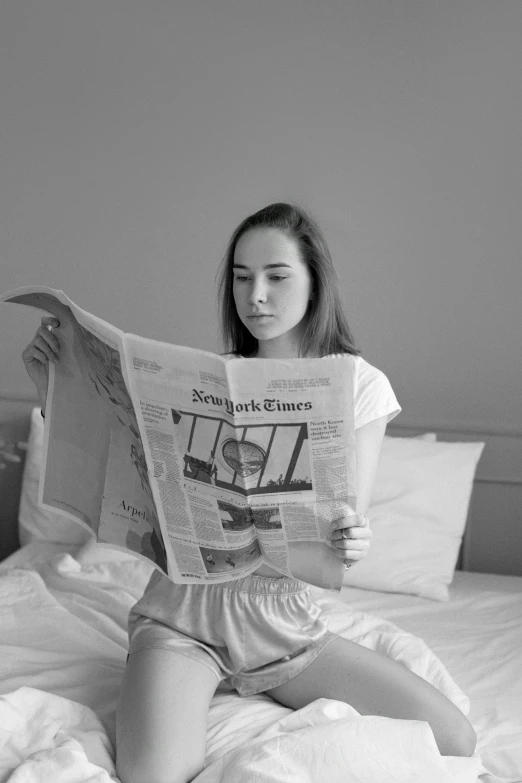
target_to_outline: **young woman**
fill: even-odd
[[[306,585],[263,566],[254,575],[217,585],[176,585],[159,572],[154,573],[141,600],[131,610],[129,621],[129,657],[123,681],[117,719],[117,769],[123,783],[187,783],[203,768],[208,709],[216,688],[236,689],[241,696],[264,692],[283,705],[296,710],[321,697],[346,701],[361,713],[429,722],[441,754],[471,756],[475,747],[475,732],[461,711],[431,685],[394,660],[329,632]],[[375,472],[386,424],[400,409],[386,376],[359,356],[341,308],[338,283],[326,243],[314,221],[300,208],[281,203],[270,205],[244,220],[232,235],[223,265],[220,285],[222,329],[230,357],[285,358],[350,354],[355,364],[354,400],[357,460],[357,514],[338,519],[333,523],[331,545],[348,568],[366,555],[371,534],[365,514],[370,501]],[[59,339],[48,327],[57,325],[56,319],[46,318],[23,356],[27,369],[37,386],[44,409],[47,384],[47,362],[59,358]]]

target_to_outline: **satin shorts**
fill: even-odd
[[[194,659],[207,667],[215,674],[219,690],[236,689],[240,695],[246,696],[266,691],[290,680],[305,669],[335,635],[329,631],[319,608],[312,599],[307,584],[287,577],[277,578],[252,575],[227,583],[207,585],[178,585],[157,571],[152,576],[142,598],[132,608],[129,615],[129,656],[142,649],[159,648]]]

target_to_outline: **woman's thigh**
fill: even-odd
[[[437,689],[401,664],[383,654],[364,647],[341,637],[335,637],[323,649],[314,661],[302,672],[290,681],[267,692],[277,701],[294,709],[298,709],[319,698],[330,698],[348,703],[363,715],[374,715],[399,719],[427,721],[431,727],[442,755],[472,755],[475,745],[475,735],[471,726],[461,711]]]
[[[128,658],[117,711],[116,740],[117,772],[123,783],[184,783],[191,780],[201,771],[204,761],[208,711],[210,702],[218,684],[216,676],[212,670],[200,662],[168,650],[154,648],[136,651]]]

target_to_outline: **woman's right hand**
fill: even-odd
[[[44,316],[41,320],[41,325],[32,340],[22,353],[22,357],[29,376],[36,386],[43,414],[45,410],[49,374],[48,361],[55,363],[59,360],[60,348],[60,342],[52,330],[60,326],[57,318],[52,316]]]

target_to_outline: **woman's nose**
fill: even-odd
[[[266,302],[267,297],[265,287],[260,283],[253,283],[250,294],[250,302],[254,304],[259,303]]]

